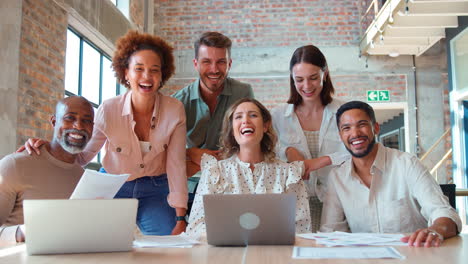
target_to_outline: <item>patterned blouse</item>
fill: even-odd
[[[319,153],[319,131],[311,131],[303,130],[305,136],[307,140],[308,149],[309,149],[312,158],[317,158]]]
[[[202,158],[201,167],[202,173],[197,192],[190,215],[187,233],[192,236],[198,238],[205,234],[204,211],[202,197],[205,194],[254,194],[277,193],[291,193],[295,194],[297,198],[296,207],[296,233],[308,233],[311,229],[311,224],[309,206],[307,193],[305,185],[301,178],[303,170],[303,162],[286,163],[277,159],[272,162],[261,162],[254,165],[254,171],[251,170],[248,163],[243,162],[235,155],[230,158],[219,161],[212,156],[204,154]]]

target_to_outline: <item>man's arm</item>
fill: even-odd
[[[198,165],[190,160],[188,160],[187,159],[186,164],[187,177],[191,177],[197,173],[197,172],[201,170],[199,165]]]
[[[334,179],[333,178],[335,173],[330,173],[329,177],[328,190],[325,197],[324,201],[322,214],[320,232],[326,232],[341,231],[348,232],[350,231],[349,226],[347,222],[343,207],[336,191]],[[333,168],[332,172],[335,170],[338,170]]]
[[[17,197],[17,193],[14,185],[15,185],[14,181],[18,176],[16,170],[16,164],[14,158],[10,156],[8,156],[1,160],[0,161],[0,226],[4,224],[9,217],[13,211],[16,201]]]
[[[194,148],[189,148],[186,150],[187,160],[189,160],[193,162],[195,164],[199,166],[200,166],[201,160],[202,155],[205,154],[205,153],[215,157],[219,160],[220,158],[220,151],[218,150],[213,150],[197,148],[193,147]]]
[[[439,185],[432,176],[416,157],[411,157],[408,170],[408,184],[412,189],[412,193],[421,206],[421,212],[431,225],[427,228],[417,229],[413,234],[402,239],[411,246],[423,246],[427,247],[440,245],[444,239],[452,237],[456,235],[460,232],[462,227],[461,220],[458,214],[450,205],[447,199],[442,192]]]
[[[22,237],[17,235],[19,226],[3,226],[8,219],[10,221],[15,219],[9,219],[14,209],[17,197],[14,180],[18,177],[16,169],[16,164],[15,160],[11,156],[7,156],[2,160],[0,160],[0,245],[9,245],[18,242],[22,242],[25,240],[20,238]]]

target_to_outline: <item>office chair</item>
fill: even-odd
[[[448,197],[450,205],[455,209],[456,209],[456,189],[456,185],[454,184],[440,184],[440,186],[444,195]]]

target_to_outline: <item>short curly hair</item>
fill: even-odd
[[[175,70],[173,50],[173,47],[160,37],[145,33],[141,33],[135,30],[130,30],[123,36],[118,39],[116,43],[116,49],[112,61],[112,66],[114,70],[117,81],[126,87],[130,88],[125,79],[125,70],[128,69],[130,57],[137,51],[144,50],[151,50],[158,54],[161,60],[162,66],[162,79],[161,86],[174,74]]]
[[[233,127],[233,116],[235,111],[240,104],[248,102],[255,104],[259,108],[264,124],[269,123],[267,131],[264,134],[262,139],[260,143],[261,151],[264,156],[266,162],[270,162],[274,160],[276,155],[275,152],[275,147],[277,140],[277,136],[272,126],[272,118],[270,113],[265,106],[264,106],[258,101],[254,99],[250,98],[242,98],[237,101],[232,105],[229,108],[226,112],[224,117],[220,140],[221,150],[222,155],[224,159],[226,159],[236,154],[240,151],[240,147],[236,140],[234,136]]]

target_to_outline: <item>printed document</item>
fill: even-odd
[[[378,259],[385,258],[404,259],[405,257],[392,247],[342,247],[330,248],[308,247],[294,247],[293,252],[292,258],[303,259]]]
[[[367,245],[386,246],[405,246],[408,244],[400,241],[405,236],[402,234],[393,234],[371,233],[358,233],[336,232],[331,233],[316,233],[298,234],[298,236],[307,239],[312,239],[317,241],[315,243],[331,247],[334,246],[363,246]]]
[[[130,175],[131,174],[123,174],[117,175],[105,173],[101,173],[93,170],[86,169],[81,178],[70,198],[71,199],[113,199],[116,194],[125,182]]]
[[[196,244],[200,244],[198,241],[188,236],[184,233],[179,235],[161,236],[149,236],[147,235],[139,237],[133,242],[134,247],[176,247],[189,248]]]

